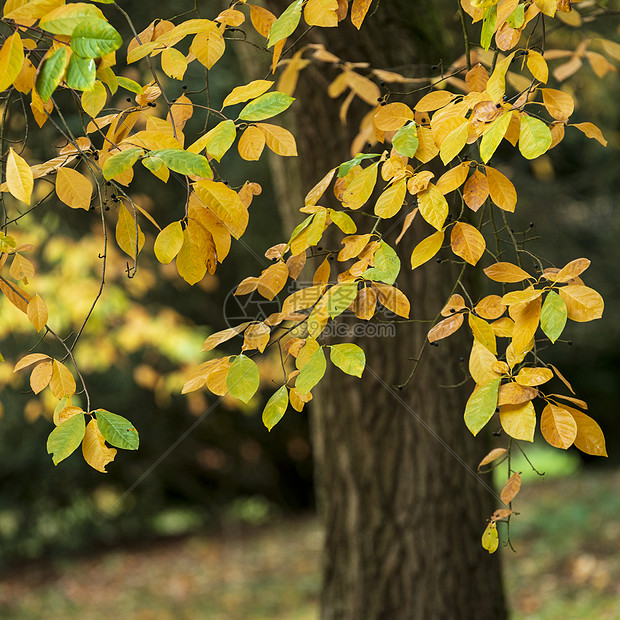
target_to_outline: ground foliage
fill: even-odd
[[[285,298],[280,312],[226,329],[208,337],[202,350],[208,352],[236,336],[243,336],[240,354],[209,358],[188,376],[183,393],[202,389],[250,402],[261,384],[260,358],[275,351],[281,362],[281,383],[264,407],[263,422],[270,431],[291,407],[301,412],[330,363],[362,380],[366,361],[363,349],[352,343],[323,344],[320,333],[348,309],[361,321],[372,321],[381,306],[403,320],[429,321],[427,347],[465,327],[473,336],[468,368],[475,385],[464,414],[465,427],[476,436],[495,417],[508,437],[507,447],[494,449],[479,465],[484,469],[508,458],[509,476],[481,542],[490,553],[498,547],[497,521],[509,521],[522,479],[510,466],[511,453],[533,438],[537,424],[548,444],[564,450],[573,445],[587,454],[606,456],[603,433],[560,370],[542,360],[542,344],[560,341],[567,321],[586,322],[602,317],[603,298],[581,280],[591,261],[579,257],[558,268],[544,264],[511,229],[506,215],[515,211],[519,192],[494,157],[501,143],[510,144],[525,160],[537,159],[561,142],[567,129],[607,145],[602,132],[590,122],[570,123],[576,101],[557,85],[580,69],[585,57],[598,76],[614,70],[619,46],[606,38],[592,41],[589,24],[605,14],[605,6],[584,5],[583,13],[568,0],[464,0],[457,6],[463,27],[465,53],[437,78],[409,78],[393,71],[349,63],[318,44],[306,45],[295,36],[305,27],[335,27],[348,18],[358,30],[369,15],[371,0],[294,0],[280,16],[241,0],[208,20],[197,13],[153,22],[139,33],[127,13],[116,3],[102,2],[124,18],[134,34],[128,45],[96,4],[10,0],[4,6],[2,24],[7,32],[0,53],[0,89],[3,95],[0,261],[0,291],[46,340],[16,363],[14,371],[27,371],[35,395],[48,389],[56,400],[47,449],[56,465],[80,448],[87,464],[104,473],[119,449],[137,450],[140,436],[129,420],[94,403],[75,357],[75,350],[104,288],[110,237],[129,258],[126,276],[139,279],[138,261],[145,242],[144,226],[156,228],[154,255],[164,265],[174,262],[178,276],[193,286],[215,271],[248,226],[250,205],[262,190],[255,181],[231,188],[222,159],[235,151],[248,162],[259,159],[266,148],[281,157],[298,155],[292,132],[270,121],[293,105],[296,82],[308,63],[329,63],[340,71],[326,91],[331,99],[347,94],[340,108],[343,123],[352,100],[361,99],[369,108],[351,148],[352,159],[331,170],[306,194],[302,220],[285,241],[266,250],[271,266],[239,283],[236,296],[254,293],[270,301],[301,274],[308,256],[323,258],[310,283]],[[51,327],[47,301],[37,290],[31,240],[18,226],[23,215],[46,204],[54,196],[69,209],[99,212],[101,223],[102,284],[75,335],[65,338]],[[406,243],[407,230],[414,225],[426,236],[411,249],[410,269],[421,269],[430,259],[452,261],[462,266],[449,298],[434,318],[411,316],[415,306],[395,285],[402,266],[395,249],[383,240],[386,229],[400,225],[399,243]],[[271,52],[273,74],[233,88],[218,105],[210,100],[209,75],[231,44],[242,45],[249,36]],[[184,181],[188,196],[183,207],[160,224],[131,194],[132,179],[144,169],[165,184],[172,175]],[[46,123],[55,127],[59,142],[52,157],[40,164],[29,160],[29,142]],[[556,23],[585,32],[576,50],[548,49],[547,28]],[[167,94],[192,63],[205,70],[205,88],[173,97]],[[478,300],[466,287],[465,272],[470,267],[480,269],[489,282],[487,295]],[[328,227],[342,232],[342,248],[324,248],[321,244]],[[194,114],[204,117],[204,132],[185,137],[185,125]],[[329,189],[342,205],[340,209],[325,208],[319,203]],[[136,80],[125,75],[135,63],[144,64],[146,79]],[[438,178],[428,169],[440,161],[445,171]],[[47,353],[54,338],[62,354]],[[415,378],[416,361],[401,386]],[[368,142],[377,152],[360,152]],[[79,122],[68,122],[69,110]]]

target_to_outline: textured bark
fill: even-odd
[[[322,613],[323,620],[426,619],[500,620],[506,616],[498,560],[480,547],[480,535],[494,504],[491,494],[461,462],[474,469],[484,447],[468,433],[463,421],[465,397],[462,389],[441,387],[461,383],[465,372],[459,356],[467,354],[457,337],[427,351],[412,383],[399,392],[391,387],[406,379],[429,325],[422,323],[400,323],[392,338],[366,337],[355,340],[365,349],[368,361],[363,380],[348,377],[331,367],[315,398],[312,409],[313,438],[319,503],[326,534],[323,574]],[[409,75],[428,72],[429,65],[438,64],[444,49],[435,3],[418,0],[385,0],[359,33],[346,27],[334,31],[320,30],[316,36],[345,61],[369,61],[374,68],[399,69]],[[326,87],[336,74],[313,66],[305,70],[299,86],[296,125],[301,167],[295,170],[296,162],[280,162],[277,176],[283,208],[289,213],[298,209],[304,192],[330,168],[349,157],[347,149],[363,108],[353,108],[350,127],[340,125],[336,106],[326,105]],[[397,283],[412,302],[412,318],[431,319],[444,302],[452,267],[435,263],[413,272],[407,267],[416,236],[410,232],[401,243],[403,268]]]

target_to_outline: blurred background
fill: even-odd
[[[313,514],[312,462],[307,413],[291,412],[268,434],[259,417],[271,386],[243,407],[234,399],[217,399],[206,392],[179,395],[188,371],[207,358],[200,350],[207,335],[227,327],[222,309],[237,282],[264,269],[263,252],[283,238],[267,164],[249,165],[230,153],[224,158],[233,187],[248,178],[261,184],[264,192],[252,204],[249,231],[216,273],[193,288],[151,258],[155,229],[144,226],[147,239],[136,278],[125,277],[126,258],[111,244],[106,289],[76,352],[97,405],[129,417],[141,434],[139,452],[119,452],[107,475],[100,475],[75,456],[54,467],[45,448],[54,403],[30,393],[26,375],[11,372],[15,361],[38,342],[24,316],[0,298],[0,350],[7,362],[0,366],[0,616],[10,618],[317,618],[321,534]],[[532,239],[527,247],[557,266],[584,255],[593,262],[584,279],[606,299],[604,320],[568,327],[549,360],[560,366],[605,432],[610,459],[588,458],[571,447],[566,453],[536,443],[527,455],[544,478],[523,462],[524,485],[511,535],[517,554],[505,549],[507,586],[515,618],[620,618],[620,419],[617,412],[620,399],[620,281],[616,271],[620,260],[618,200],[619,88],[616,70],[587,62],[564,86],[579,101],[573,122],[591,121],[600,126],[609,142],[607,150],[577,131],[567,131],[564,142],[534,163],[507,155],[507,163],[520,194],[513,230]],[[67,335],[81,323],[100,284],[99,214],[68,210],[54,198],[20,224],[18,238],[35,244],[36,288],[48,302],[55,331]],[[136,200],[163,226],[178,217],[186,189],[172,178],[153,195],[146,172],[131,186]],[[226,55],[210,83],[212,100],[217,101],[242,81],[236,58]],[[140,30],[154,18],[145,2],[126,7]],[[196,68],[177,88],[198,89],[205,76]],[[30,147],[33,158],[45,161],[43,146],[54,141],[51,133]],[[607,39],[617,38],[616,25],[595,24]],[[569,29],[558,39],[570,50],[578,40]],[[191,119],[185,134],[200,131],[203,118]],[[126,76],[147,79],[131,68]],[[168,11],[158,2],[160,16],[181,10]],[[122,23],[111,20],[125,36]]]

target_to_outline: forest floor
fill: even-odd
[[[0,582],[0,617],[5,619],[156,620],[309,620],[317,618],[321,532],[315,517],[281,519],[260,527],[236,526],[217,535],[194,535],[130,550],[113,550],[86,558],[45,563],[20,569]],[[506,586],[513,620],[617,620],[620,616],[620,470],[605,470],[527,483],[517,499],[519,513],[510,530],[515,553],[506,547],[502,548]]]

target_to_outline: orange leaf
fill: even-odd
[[[519,473],[514,473],[508,480],[505,485],[501,492],[500,497],[503,503],[507,505],[511,503],[519,492],[521,487],[521,478]]]
[[[480,471],[481,467],[490,463],[496,460],[506,454],[507,450],[504,448],[495,448],[488,453],[480,462],[478,466],[478,471]]]
[[[408,122],[414,120],[414,114],[410,107],[403,103],[397,102],[388,104],[384,106],[379,106],[373,118],[374,125],[381,131],[395,131],[399,129]]]
[[[453,294],[448,301],[441,311],[441,315],[445,317],[449,316],[460,310],[465,309],[466,307],[464,299],[460,294]]]
[[[463,191],[463,197],[468,207],[475,212],[484,204],[489,194],[489,188],[487,176],[476,169],[471,177],[466,182]]]
[[[514,212],[517,200],[517,193],[515,188],[511,181],[504,174],[493,168],[486,166],[486,172],[489,192],[491,199],[499,208],[509,212]]]
[[[44,329],[46,325],[48,317],[48,309],[43,299],[37,294],[35,294],[28,303],[27,312],[28,319],[38,332]]]
[[[502,302],[502,298],[497,295],[488,295],[479,301],[474,308],[475,312],[481,317],[488,320],[492,320],[497,319],[505,313],[506,305]]]
[[[541,431],[546,441],[551,445],[558,448],[566,449],[574,443],[577,435],[577,424],[574,418],[568,410],[548,402],[541,415],[540,425]]]
[[[435,342],[445,338],[456,332],[460,328],[463,323],[464,317],[463,313],[459,313],[448,317],[436,324],[428,333],[427,337],[429,342]]]
[[[73,376],[66,366],[57,360],[53,360],[53,367],[52,376],[50,382],[50,387],[52,392],[56,398],[60,399],[66,396],[70,396],[76,392],[76,384]]]
[[[604,310],[604,301],[598,292],[584,285],[568,285],[559,289],[558,292],[566,304],[568,316],[569,319],[579,322],[585,322],[601,318]]]
[[[378,282],[373,282],[372,287],[376,289],[378,293],[378,300],[385,308],[397,315],[405,318],[409,318],[410,307],[410,303],[406,296],[398,288]]]
[[[454,254],[461,257],[468,263],[475,266],[484,253],[486,246],[484,238],[476,228],[469,224],[461,222],[457,222],[452,229],[451,238],[451,244]]]
[[[605,440],[602,430],[595,420],[578,410],[567,406],[565,408],[573,417],[577,425],[577,435],[574,442],[575,447],[584,452],[596,456],[608,456],[606,451]]]
[[[520,282],[527,279],[533,279],[529,274],[519,267],[513,264],[506,262],[498,262],[484,269],[485,276],[494,281],[508,283],[513,283]]]

